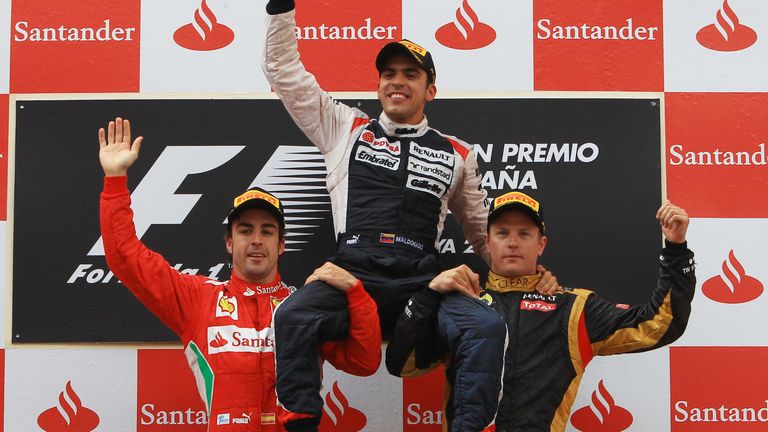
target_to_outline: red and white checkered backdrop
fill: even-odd
[[[335,92],[373,92],[378,79],[372,62],[379,46],[406,37],[431,49],[437,66],[439,98],[649,98],[661,100],[661,193],[686,209],[692,217],[688,241],[697,256],[697,293],[686,334],[671,347],[641,354],[594,359],[584,378],[571,416],[581,419],[568,431],[768,431],[768,349],[764,330],[768,325],[768,296],[763,293],[768,277],[768,184],[766,146],[768,135],[768,4],[763,0],[359,0],[297,0],[297,31],[303,61],[325,89]],[[17,102],[34,99],[185,99],[270,98],[270,89],[259,67],[264,34],[265,1],[223,0],[0,0],[0,79],[0,189],[1,249],[7,256],[0,268],[6,295],[0,297],[5,314],[0,365],[4,370],[0,408],[4,413],[0,431],[204,431],[207,418],[179,348],[111,344],[53,345],[15,343],[11,318],[30,310],[12,307],[12,291],[41,289],[36,286],[13,286],[12,253],[20,247],[35,249],[41,268],[60,257],[46,255],[46,244],[13,237],[13,195],[25,190],[25,184],[13,182]],[[326,368],[324,395],[328,416],[321,431],[439,431],[442,424],[440,374],[403,382],[380,370],[375,376],[360,380]],[[73,411],[82,420],[79,427],[40,427],[63,410]],[[94,133],[81,141],[92,146],[96,165],[95,130],[103,124],[92,124]],[[58,185],[77,187],[79,176],[58,178]],[[51,208],[49,224],[56,225],[56,210]],[[121,112],[104,112],[105,121]]]

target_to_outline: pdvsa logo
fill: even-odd
[[[696,37],[698,42],[703,46],[709,49],[719,51],[739,51],[750,47],[757,41],[757,33],[751,28],[740,23],[739,18],[730,7],[727,0],[724,0],[722,7],[717,11],[714,23],[704,27],[698,31]]]
[[[64,392],[60,393],[59,398],[59,405],[52,407],[40,414],[37,420],[39,426],[46,432],[92,432],[99,424],[99,417],[95,412],[83,406],[79,397],[73,388],[70,381],[68,381]]]
[[[354,408],[350,407],[348,400],[338,386],[338,381],[335,381],[331,390],[325,395],[325,415],[322,416],[319,428],[319,432],[358,432],[363,430],[367,423],[367,418],[362,412]]]
[[[191,50],[202,51],[211,51],[223,48],[230,44],[234,39],[234,33],[230,28],[225,25],[218,23],[216,16],[208,6],[205,0],[203,0],[199,8],[195,10],[193,22],[185,25],[176,30],[174,34],[174,41],[180,46]]]
[[[455,19],[453,22],[445,24],[436,31],[435,36],[436,40],[443,45],[453,49],[466,50],[472,50],[482,48],[491,44],[496,38],[496,31],[490,26],[480,21],[476,13],[469,4],[468,0],[463,0],[461,6],[456,10]]]
[[[629,411],[622,407],[616,405],[612,396],[605,387],[602,380],[599,381],[598,390],[592,392],[592,406],[585,406],[577,410],[571,417],[571,424],[578,430],[584,432],[620,432],[626,430],[633,423],[633,416]]]
[[[702,287],[702,293],[708,298],[717,302],[732,304],[746,303],[756,299],[763,293],[764,288],[762,283],[757,279],[747,275],[745,270],[741,262],[736,257],[732,249],[728,255],[727,259],[722,262],[722,273],[705,281]]]

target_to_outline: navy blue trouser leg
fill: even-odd
[[[320,395],[322,370],[319,358],[319,346],[324,342],[343,339],[347,336],[349,328],[348,303],[345,294],[321,281],[317,281],[301,288],[292,294],[277,308],[274,319],[276,371],[276,390],[279,403],[289,412],[287,420],[291,421],[291,413],[297,415],[292,418],[301,419],[310,416],[315,417],[318,422],[322,414],[323,401]]]
[[[489,426],[494,419],[501,394],[504,359],[508,337],[506,324],[497,312],[481,301],[456,293],[446,295],[441,303],[438,315],[438,335],[448,347],[454,358],[449,368],[449,384],[453,386],[447,408],[449,412],[447,417],[451,419],[449,431],[478,432]]]

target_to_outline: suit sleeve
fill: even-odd
[[[337,102],[327,93],[321,89],[314,76],[306,70],[300,59],[295,31],[295,9],[292,1],[279,1],[271,0],[267,6],[266,36],[262,62],[262,68],[270,85],[284,105],[296,124],[316,147],[324,154],[331,152],[356,125],[369,119],[362,111]]]
[[[338,369],[359,376],[369,376],[377,371],[381,362],[381,347],[382,339],[376,304],[364,289],[362,282],[358,280],[357,284],[345,293],[348,301],[350,323],[348,337],[342,341],[328,342],[322,345],[321,350],[322,356]]]
[[[191,315],[196,314],[203,288],[203,277],[181,274],[171,267],[165,259],[145,246],[136,235],[126,177],[105,177],[100,203],[100,222],[106,260],[110,269],[123,284],[154,314],[167,326],[181,337],[187,329],[187,323],[192,322]]]
[[[682,335],[687,325],[696,284],[694,256],[685,244],[675,244],[667,242],[660,256],[660,265],[656,288],[648,303],[624,308],[593,295],[587,298],[584,309],[584,320],[594,355],[607,355],[651,350],[672,343]]]
[[[437,315],[443,295],[432,290],[426,288],[416,294],[409,300],[400,317],[388,345],[385,363],[390,374],[403,377],[412,377],[425,374],[444,362],[446,350],[439,345],[437,334]]]
[[[491,264],[486,244],[488,207],[486,199],[488,194],[482,187],[482,175],[478,166],[476,153],[471,145],[461,142],[470,148],[463,160],[462,173],[455,191],[449,202],[449,208],[461,225],[466,238],[472,246],[475,253],[481,257],[486,263]]]

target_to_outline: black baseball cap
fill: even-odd
[[[436,77],[435,67],[431,55],[426,49],[419,45],[406,39],[396,42],[391,42],[383,46],[376,57],[376,69],[381,73],[386,61],[394,55],[405,54],[416,60],[416,62],[426,71],[430,83],[435,83]]]
[[[500,196],[492,200],[489,211],[488,218],[489,229],[493,221],[505,212],[514,210],[522,212],[529,216],[534,223],[538,226],[543,234],[545,230],[545,226],[540,203],[533,198],[519,191],[513,191]]]
[[[281,231],[285,229],[284,208],[282,202],[272,194],[261,188],[257,187],[252,187],[241,194],[234,199],[233,206],[227,217],[228,231],[231,226],[233,220],[237,219],[245,210],[252,209],[262,209],[267,211],[274,215],[279,222]]]

